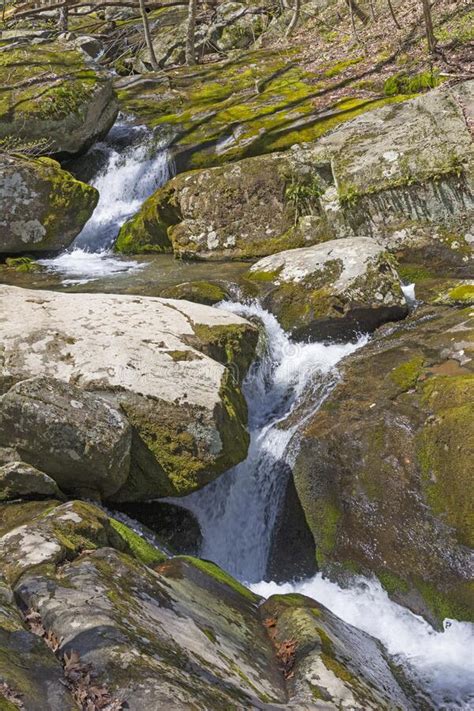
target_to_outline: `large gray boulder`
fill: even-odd
[[[472,273],[474,255],[472,251],[474,203],[474,148],[471,124],[474,118],[474,79],[447,88],[442,87],[408,101],[387,106],[364,114],[336,129],[302,152],[305,159],[333,174],[333,184],[320,198],[328,230],[335,236],[366,235],[382,238],[387,247],[444,274],[448,271],[467,276]]]
[[[24,461],[33,465],[54,479],[64,491],[77,495],[109,498],[120,489],[129,476],[130,462],[131,428],[125,416],[116,408],[101,397],[88,393],[69,383],[47,377],[36,377],[16,384],[0,398],[0,445],[14,447]]]
[[[90,217],[98,201],[98,193],[96,189],[73,178],[71,174],[61,169],[59,163],[47,158],[33,159],[18,155],[0,154],[0,253],[9,254],[56,252],[68,247]]]
[[[408,311],[393,260],[383,247],[373,239],[364,237],[330,241],[310,247],[286,251],[266,257],[253,265],[248,273],[248,280],[259,288],[263,305],[277,316],[282,326],[296,338],[301,339],[310,337],[314,340],[329,338],[346,340],[361,332],[372,331],[384,322],[403,318]]]
[[[139,212],[122,226],[115,247],[117,251],[128,253],[156,251],[173,251],[177,256],[203,260],[244,259],[260,257],[286,249],[302,247],[325,238],[323,233],[313,228],[312,211],[317,211],[320,191],[318,174],[307,165],[295,165],[286,154],[277,153],[271,155],[254,157],[235,163],[178,175],[157,191],[145,202]]]
[[[323,572],[346,579],[349,572],[376,574],[392,597],[439,626],[445,617],[473,621],[474,536],[470,496],[474,450],[474,320],[472,308],[437,307],[418,308],[406,321],[378,334],[371,342],[342,361],[337,386],[299,432],[299,449],[293,470],[297,491],[315,542],[318,565]]]
[[[0,321],[0,337],[3,349],[0,373],[0,389],[6,390],[19,381],[42,376],[56,379],[103,398],[124,412],[133,429],[131,472],[123,487],[113,494],[115,500],[137,500],[170,495],[183,495],[202,486],[246,457],[249,439],[246,427],[246,405],[239,384],[252,360],[258,336],[258,330],[242,318],[214,308],[188,302],[145,297],[92,294],[69,294],[33,291],[0,286],[0,297],[4,314],[14,314],[15,318]],[[18,413],[17,389],[21,394],[24,384],[5,396],[9,426],[2,446],[16,448],[19,440],[28,442],[27,431],[44,416],[54,429],[60,410],[45,396],[42,414],[33,415],[28,399],[28,419],[23,430],[12,422]],[[83,472],[89,467],[92,489],[100,487],[94,481],[94,459],[104,475],[100,488],[106,496],[113,496],[106,483],[111,475],[99,452],[86,456],[81,454]],[[76,456],[89,435],[82,430],[70,397],[63,401],[77,443]],[[43,469],[57,477],[62,466],[59,441],[54,469]],[[99,422],[106,422],[110,413],[105,403],[102,408]],[[34,446],[27,445],[29,461],[36,466]],[[125,469],[118,467],[117,477],[122,478]],[[92,401],[83,400],[86,410]],[[86,480],[81,478],[80,485],[86,487]]]
[[[96,140],[107,133],[113,124],[118,113],[118,105],[110,76],[87,62],[84,53],[61,42],[35,44],[25,41],[2,53],[2,75],[8,77],[7,86],[3,88],[0,104],[0,144],[10,149],[28,147],[45,154],[74,154],[85,150]]]

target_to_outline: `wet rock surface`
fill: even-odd
[[[376,574],[394,598],[437,624],[446,617],[470,620],[472,613],[472,519],[466,497],[471,475],[474,437],[473,428],[473,309],[424,308],[417,311],[403,324],[391,327],[342,363],[340,382],[304,430],[294,472],[296,487],[315,541],[319,566],[336,577],[350,570]]]

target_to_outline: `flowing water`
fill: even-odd
[[[204,489],[178,502],[191,510],[199,520],[203,536],[202,556],[213,560],[262,595],[296,591],[315,598],[344,620],[378,638],[406,671],[435,709],[474,709],[473,678],[474,639],[471,624],[446,621],[444,632],[436,632],[423,620],[390,600],[377,580],[358,579],[350,589],[343,589],[318,575],[304,581],[280,584],[264,581],[275,523],[282,505],[289,471],[304,422],[321,404],[337,381],[337,362],[365,343],[365,338],[348,345],[295,344],[287,336],[273,317],[256,304],[248,305],[225,303],[222,307],[249,318],[256,318],[264,325],[265,348],[247,376],[244,387],[249,407],[250,448],[247,459]],[[95,156],[99,154],[101,166],[92,182],[100,192],[99,203],[93,215],[70,249],[54,259],[42,261],[51,276],[58,275],[65,286],[88,290],[91,279],[105,291],[112,290],[153,294],[162,280],[178,283],[189,278],[209,278],[208,274],[198,275],[192,265],[190,276],[170,258],[157,265],[141,260],[126,260],[112,254],[111,248],[121,225],[153,191],[169,178],[173,171],[166,149],[156,151],[156,141],[146,129],[118,123],[103,142],[94,147]],[[415,296],[411,285],[404,289],[408,301],[415,305]],[[41,274],[36,276],[38,288],[48,288]],[[142,532],[140,524],[126,519],[138,532]],[[212,265],[214,279],[219,271],[219,265]]]
[[[378,581],[358,578],[350,589],[344,589],[318,575],[304,581],[281,584],[263,581],[267,567],[273,529],[282,503],[288,469],[298,444],[298,434],[307,418],[319,407],[337,381],[337,362],[367,341],[361,337],[357,343],[344,345],[298,344],[292,342],[273,317],[258,306],[224,303],[221,307],[248,318],[258,318],[265,328],[266,351],[249,372],[244,387],[249,407],[250,447],[247,459],[202,490],[176,502],[189,508],[197,517],[203,534],[201,556],[214,561],[264,597],[276,593],[299,592],[319,601],[344,620],[376,637],[405,669],[420,692],[420,699],[438,709],[474,709],[474,636],[472,624],[446,620],[444,632],[437,632],[424,620],[390,600]]]
[[[145,200],[171,177],[174,170],[167,148],[157,149],[156,138],[146,127],[130,125],[119,121],[111,130],[104,141],[94,145],[85,158],[98,163],[101,167],[91,183],[99,192],[99,202],[92,216],[69,249],[53,259],[38,260],[40,264],[64,277],[64,283],[86,282],[99,277],[136,270],[141,267],[140,263],[132,260],[124,260],[113,255],[111,249],[122,224],[139,209]]]

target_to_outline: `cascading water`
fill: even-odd
[[[248,318],[258,318],[264,325],[266,336],[266,351],[247,375],[244,388],[249,408],[250,447],[247,459],[204,489],[176,502],[192,511],[199,521],[203,537],[201,556],[214,561],[263,596],[279,593],[298,592],[314,598],[344,620],[378,638],[417,687],[421,706],[448,711],[474,709],[472,662],[474,646],[473,625],[447,620],[444,632],[437,632],[420,617],[390,600],[378,581],[359,578],[350,589],[344,589],[318,575],[302,582],[279,584],[261,581],[266,572],[273,530],[285,491],[287,471],[298,443],[297,434],[304,422],[321,404],[336,382],[338,361],[365,343],[367,339],[361,338],[358,343],[345,345],[295,344],[285,334],[274,317],[259,306],[224,303],[221,307]],[[304,406],[310,400],[310,409]]]
[[[264,325],[266,333],[266,352],[250,371],[246,379],[244,388],[249,408],[249,425],[251,440],[247,459],[204,489],[177,502],[189,508],[197,517],[203,534],[202,556],[212,560],[246,583],[260,581],[265,575],[273,530],[285,489],[287,466],[290,462],[294,436],[301,427],[304,414],[299,412],[297,423],[284,426],[285,421],[298,405],[303,394],[313,391],[311,413],[318,407],[337,379],[335,366],[339,360],[367,341],[362,337],[358,343],[345,345],[295,344],[287,336],[274,317],[256,304],[248,305],[224,303],[223,307],[247,318],[258,318]]]
[[[99,202],[92,216],[69,249],[56,258],[40,260],[40,264],[63,275],[67,281],[87,281],[96,277],[139,268],[139,263],[130,260],[126,261],[113,256],[111,249],[122,224],[141,207],[146,198],[169,179],[173,172],[173,165],[167,148],[158,148],[153,133],[143,126],[135,126],[119,121],[111,130],[103,142],[95,144],[88,154],[91,160],[98,161],[100,166],[97,174],[90,182],[99,192]]]

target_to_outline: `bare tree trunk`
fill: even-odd
[[[375,21],[376,19],[375,9],[374,0],[369,0],[371,16],[372,21]]]
[[[401,29],[401,27],[396,16],[391,0],[388,0],[388,5],[390,12],[390,13],[395,24],[398,29]]]
[[[436,39],[434,33],[431,10],[430,0],[422,0],[426,35],[429,53],[433,53],[436,49]]]
[[[186,36],[185,59],[187,65],[191,66],[196,64],[195,39],[195,32],[197,8],[197,0],[189,0],[188,9],[188,16]]]
[[[287,29],[286,33],[286,37],[289,37],[293,32],[296,27],[299,20],[300,13],[301,7],[301,0],[294,0],[294,4],[293,13],[292,17]]]
[[[68,24],[69,16],[68,7],[69,6],[65,5],[59,9],[58,14],[58,28],[59,32],[63,33],[68,31]]]
[[[345,0],[345,1],[351,12],[352,17],[355,14],[358,18],[364,25],[368,23],[369,19],[368,15],[361,9],[355,0]]]
[[[159,67],[154,50],[151,36],[148,18],[145,5],[145,0],[139,0],[139,4],[140,12],[142,20],[145,42],[149,55],[150,59],[150,63],[154,71],[158,71]]]

